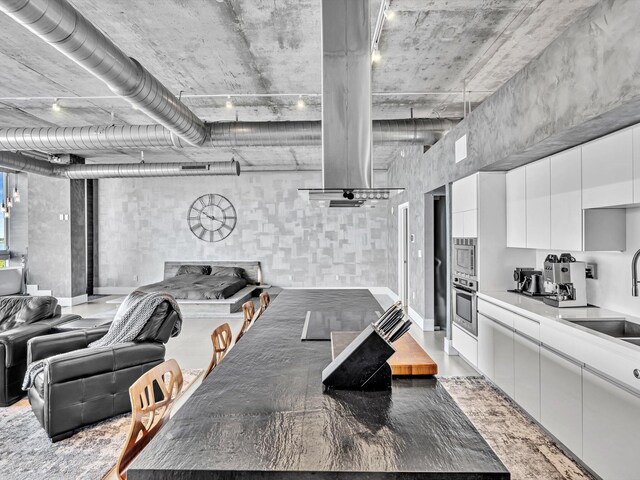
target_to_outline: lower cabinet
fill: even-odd
[[[494,328],[495,322],[482,314],[478,314],[478,368],[485,376],[491,380],[493,380],[495,376],[494,371]]]
[[[535,419],[540,421],[540,344],[524,336],[517,332],[514,332],[514,398],[519,405]]]
[[[452,331],[452,342],[453,346],[458,352],[462,356],[471,364],[475,367],[477,367],[478,355],[478,344],[477,339],[458,326],[454,324]]]
[[[543,345],[540,349],[540,423],[578,457],[582,459],[582,367],[576,363],[554,352]]]
[[[616,385],[599,375],[592,372],[585,368],[583,372],[583,461],[605,480],[612,479],[635,479],[640,477],[640,469],[635,458],[640,451],[640,435],[637,430],[640,425],[640,397]]]
[[[513,398],[514,394],[514,331],[494,321],[493,342],[494,340],[494,377],[493,381],[508,395]]]

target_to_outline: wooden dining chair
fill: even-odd
[[[239,340],[246,332],[250,327],[252,323],[255,313],[255,309],[253,301],[249,300],[242,305],[243,317],[243,323],[242,327],[235,340],[236,344]]]
[[[260,305],[263,310],[267,308],[270,303],[270,297],[267,291],[261,293],[259,297],[260,301]]]
[[[173,358],[153,368],[141,376],[129,389],[132,411],[131,424],[124,446],[116,464],[103,479],[111,479],[126,480],[126,470],[130,464],[144,448],[154,437],[169,418],[171,409],[183,386],[183,376],[178,364]],[[161,394],[161,398],[155,397]]]
[[[218,365],[225,355],[231,345],[233,337],[231,329],[228,323],[224,323],[224,324],[215,329],[211,335],[211,339],[213,348],[212,358],[203,378],[206,378],[214,368]]]

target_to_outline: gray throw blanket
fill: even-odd
[[[178,321],[181,325],[182,319],[180,309],[174,297],[167,293],[161,292],[144,293],[139,291],[135,291],[128,295],[118,309],[107,333],[96,341],[89,344],[88,348],[111,346],[134,341],[152,316],[157,306],[165,301],[169,302],[178,315]],[[31,363],[27,369],[23,383],[22,389],[26,391],[32,386],[36,376],[47,368],[50,359],[67,355],[65,353]],[[180,325],[176,325],[179,332]]]

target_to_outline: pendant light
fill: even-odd
[[[11,196],[9,195],[6,200],[7,209],[13,207],[13,201]]]
[[[15,177],[16,179],[13,194],[13,201],[16,203],[20,203],[21,199],[20,197],[20,193],[18,189],[18,175],[16,175]]]

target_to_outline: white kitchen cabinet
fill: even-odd
[[[506,394],[513,398],[514,394],[514,332],[501,324],[494,322],[493,340],[494,342],[494,381]]]
[[[518,404],[536,420],[540,421],[540,343],[533,340],[522,335],[516,331],[514,334],[514,398]]]
[[[460,238],[464,237],[464,212],[456,212],[452,214],[452,238]]]
[[[477,366],[478,351],[477,350],[477,339],[456,325],[454,323],[452,330],[452,343],[454,347],[462,357],[475,367]]]
[[[640,126],[638,126],[633,129],[633,166],[634,184],[633,188],[634,192],[634,204],[640,204]]]
[[[478,204],[477,197],[478,187],[477,189],[478,175],[474,174],[454,182],[452,186],[452,213],[462,212],[470,210],[476,210]]]
[[[582,458],[582,370],[581,366],[549,349],[542,345],[540,349],[540,423],[578,457]]]
[[[522,248],[526,248],[527,233],[526,228],[526,167],[522,167],[509,171],[506,175],[506,199],[507,221],[507,247]]]
[[[582,241],[583,230],[582,197],[582,149],[578,147],[550,157],[550,248],[554,250],[581,251],[583,246]]]
[[[526,201],[526,248],[541,249],[550,249],[550,216],[551,212],[550,193],[550,160],[547,158],[530,164],[525,167]]]
[[[633,203],[633,134],[632,129],[626,129],[590,142],[582,146],[582,205],[584,209],[624,205]]]
[[[583,453],[582,458],[586,464],[605,480],[614,479],[629,479],[638,478],[640,471],[635,457],[640,451],[640,436],[637,431],[640,424],[640,396],[621,388],[598,374],[592,372],[585,368],[583,372]]]
[[[491,380],[493,380],[495,376],[494,371],[494,328],[495,322],[481,314],[478,314],[478,333],[477,337],[478,343],[478,368],[485,376]]]
[[[467,238],[476,238],[478,235],[478,227],[477,225],[478,211],[474,209],[475,210],[469,210],[462,213],[463,217],[463,236]]]

